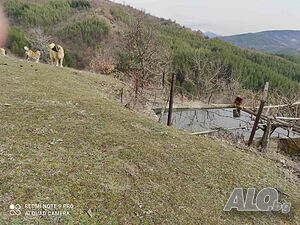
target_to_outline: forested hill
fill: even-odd
[[[102,0],[52,0],[48,1],[40,0],[30,0],[26,1],[16,0],[0,0],[3,4],[11,23],[11,27],[7,47],[12,54],[23,56],[23,46],[28,45],[44,52],[43,60],[47,60],[47,43],[54,41],[64,46],[66,51],[66,65],[77,68],[97,71],[101,70],[101,65],[109,63],[114,64],[119,72],[124,72],[128,68],[128,63],[132,62],[131,57],[123,51],[124,37],[132,22],[144,15],[146,27],[152,27],[169,53],[173,69],[177,76],[177,85],[190,94],[195,95],[203,94],[208,86],[206,77],[214,76],[219,78],[213,82],[212,87],[220,83],[226,85],[233,80],[239,80],[245,88],[253,90],[260,90],[266,81],[270,82],[273,90],[286,94],[293,95],[299,93],[300,71],[300,65],[289,60],[251,50],[246,50],[217,39],[208,39],[200,32],[194,32],[179,25],[172,21],[147,15],[131,7]]]
[[[296,30],[275,30],[273,31],[267,31],[255,33],[251,33],[245,34],[221,37],[221,39],[244,48],[252,48],[263,51],[272,53],[292,55],[300,56],[300,31]]]

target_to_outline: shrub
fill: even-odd
[[[29,26],[31,25],[46,26],[55,24],[67,18],[70,12],[70,6],[66,3],[62,1],[58,0],[50,0],[48,4],[44,5],[36,4],[38,5],[33,5],[28,9],[26,11],[24,15],[23,22],[25,24]]]
[[[107,75],[109,75],[113,73],[115,69],[115,66],[112,64],[108,62],[103,61],[98,59],[94,59],[89,63],[89,67],[91,71]]]
[[[82,58],[81,58],[75,53],[68,51],[70,50],[65,49],[64,66],[68,67],[79,68],[83,68],[82,63]]]
[[[5,9],[8,16],[12,18],[18,22],[24,25],[31,26],[40,26],[44,27],[55,24],[62,21],[68,17],[70,12],[70,8],[69,4],[61,0],[52,0],[45,4],[28,4],[23,2],[19,0],[10,0],[5,5]]]
[[[122,51],[119,51],[116,56],[116,69],[122,72],[126,72],[130,69],[130,65],[133,59],[131,55],[126,52]]]
[[[24,32],[23,32],[19,29],[15,27],[11,27],[9,31],[8,39],[8,43],[7,45],[11,52],[16,55],[21,56],[21,57],[24,56],[24,46],[29,46],[29,43],[26,36]]]
[[[128,14],[122,9],[118,7],[112,7],[110,10],[111,15],[113,16],[114,20],[119,21],[121,21],[125,23],[129,23],[131,19],[130,15]]]
[[[193,82],[194,81],[189,80],[185,80],[183,83],[182,87],[190,94],[194,96],[198,95],[197,94],[197,88]]]
[[[78,22],[77,22],[63,29],[62,34],[63,38],[67,41],[70,41],[80,43],[84,43],[88,45],[94,45],[103,40],[103,39],[108,33],[110,28],[108,24],[103,20],[100,20],[96,18],[91,18]]]
[[[11,18],[12,18],[18,22],[22,22],[25,13],[30,7],[28,4],[23,2],[24,1],[18,0],[10,0],[5,3],[4,8],[7,15]]]
[[[86,0],[72,0],[67,3],[69,4],[71,8],[82,9],[86,9],[91,8],[90,2]]]

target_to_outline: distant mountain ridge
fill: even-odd
[[[245,48],[253,48],[261,51],[278,54],[283,54],[300,56],[300,30],[275,30],[271,31],[267,31],[255,33],[249,33],[237,35],[221,37],[218,37],[223,40],[238,46]]]
[[[209,38],[214,38],[219,37],[221,36],[217,34],[212,32],[206,32],[203,34]]]

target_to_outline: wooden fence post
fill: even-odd
[[[123,99],[124,89],[123,87],[120,91],[120,99],[122,105],[123,103]]]
[[[269,83],[270,82],[266,82],[264,89],[263,96],[261,100],[260,106],[257,114],[255,122],[253,126],[251,134],[248,142],[248,146],[251,146],[253,142],[257,128],[259,124],[260,118],[262,114],[268,95]]]
[[[172,126],[172,118],[173,106],[174,94],[176,81],[176,77],[175,74],[172,74],[172,80],[170,92],[169,104],[168,119],[167,125],[170,126]]]
[[[263,151],[266,151],[269,145],[270,141],[270,137],[272,130],[272,124],[270,119],[268,119],[265,128],[263,136],[261,140],[261,143],[260,144]]]

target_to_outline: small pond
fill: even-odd
[[[238,129],[231,132],[239,136],[244,138],[245,140],[249,138],[253,124],[256,117],[244,112],[241,112],[241,116],[237,118],[233,118],[233,109],[203,109],[201,110],[192,111],[190,110],[173,112],[173,117],[172,119],[174,128],[182,129],[186,130],[190,132],[198,132],[212,130],[221,128],[226,129],[241,127],[246,129]],[[272,135],[272,137],[284,138],[288,136],[288,131],[278,127]],[[263,131],[260,128],[256,133],[256,137],[260,137],[263,135]],[[290,133],[290,138],[299,138],[300,136],[295,133]],[[167,123],[168,112],[163,117],[163,123]]]

